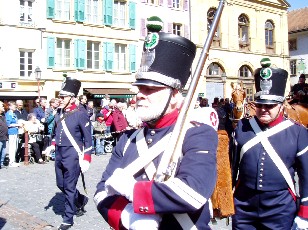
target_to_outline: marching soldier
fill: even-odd
[[[289,120],[283,116],[284,107],[283,103],[285,99],[284,95],[288,74],[286,70],[270,67],[270,60],[266,58],[261,60],[262,68],[257,69],[254,74],[256,91],[255,98],[256,114],[253,118],[240,120],[236,128],[235,133],[233,164],[233,177],[236,182],[234,197],[235,209],[235,214],[232,220],[232,225],[234,230],[259,229],[271,229],[290,230],[294,220],[297,229],[308,229],[308,179],[307,175],[308,165],[308,135],[307,131],[304,127]],[[300,202],[299,210],[297,210],[294,176],[296,170],[298,174],[300,184],[299,188]]]
[[[117,229],[210,229],[208,225],[210,217],[208,200],[213,192],[216,180],[216,154],[218,138],[215,129],[209,125],[198,123],[193,127],[187,130],[182,146],[182,157],[176,168],[174,176],[165,181],[154,181],[155,176],[164,156],[165,150],[179,113],[178,109],[182,102],[181,89],[185,86],[190,74],[190,70],[196,51],[196,46],[188,39],[172,34],[161,32],[152,32],[148,36],[144,45],[141,67],[136,76],[136,81],[132,84],[137,86],[139,90],[136,103],[137,113],[145,124],[144,128],[127,131],[122,135],[114,150],[109,163],[106,168],[98,185],[94,200],[100,213],[112,228]],[[142,166],[135,168],[133,174],[129,170],[138,160]],[[143,161],[143,157],[150,157],[150,164]]]
[[[63,217],[63,222],[58,229],[63,230],[69,229],[73,224],[73,215],[81,216],[85,212],[84,207],[88,203],[88,198],[77,190],[76,186],[80,173],[82,174],[83,183],[84,185],[84,179],[83,175],[89,168],[91,160],[92,139],[91,138],[91,127],[88,114],[79,110],[75,103],[75,98],[79,91],[81,84],[78,80],[66,77],[59,94],[60,102],[60,109],[58,109],[55,120],[55,135],[51,145],[55,147],[56,156],[55,163],[56,180],[58,188],[65,194],[65,213]]]

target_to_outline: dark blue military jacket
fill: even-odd
[[[214,189],[216,181],[216,154],[218,139],[216,131],[211,127],[207,125],[200,125],[202,126],[190,128],[187,132],[182,147],[183,157],[174,177],[164,182],[158,183],[148,178],[144,169],[140,169],[134,176],[137,182],[134,187],[134,200],[133,204],[135,212],[143,214],[145,212],[151,214],[161,214],[162,220],[159,229],[182,229],[176,219],[174,218],[173,213],[187,213],[197,228],[198,229],[210,229],[208,225],[210,219],[208,201]],[[123,134],[115,149],[108,165],[97,187],[95,198],[98,210],[107,222],[116,229],[122,229],[120,220],[121,210],[123,210],[128,202],[125,197],[115,195],[110,197],[103,196],[105,188],[104,187],[105,182],[112,174],[116,168],[124,168],[138,158],[138,152],[135,139],[132,139],[123,157],[123,150],[128,140],[134,131],[130,131]],[[145,139],[149,147],[153,146],[165,136],[173,130],[174,126],[169,126],[157,129],[151,129],[147,127],[144,130]],[[163,154],[161,154],[152,161],[157,168]],[[166,146],[162,146],[164,151]],[[111,225],[115,223],[119,226]]]
[[[91,127],[88,115],[82,111],[77,109],[74,111],[64,112],[63,116],[67,127],[69,131],[79,147],[82,152],[83,150],[85,155],[91,156],[92,142],[91,131]],[[64,131],[61,121],[60,109],[58,109],[55,120],[56,124],[54,135],[54,140],[57,146],[73,146],[71,142],[68,138]]]
[[[281,173],[260,142],[256,144],[243,153],[242,159],[240,161],[240,152],[245,144],[256,136],[249,122],[249,119],[243,119],[239,121],[235,132],[236,148],[232,163],[233,165],[233,181],[235,181],[238,173],[238,179],[237,183],[256,190],[263,191],[271,191],[288,189],[288,185]],[[298,174],[300,183],[300,196],[302,200],[299,215],[308,219],[308,131],[302,126],[293,122],[291,126],[267,138],[277,153],[288,169],[293,179],[296,170]]]

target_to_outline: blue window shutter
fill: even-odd
[[[55,0],[47,0],[47,18],[51,19],[55,18]]]
[[[113,0],[104,0],[105,11],[104,18],[104,24],[108,26],[111,26],[112,25],[113,9]]]
[[[74,17],[75,21],[78,21],[78,0],[74,0]]]
[[[129,26],[131,29],[135,29],[136,25],[136,19],[135,21],[136,15],[136,3],[134,2],[130,2],[129,5]]]
[[[75,9],[74,11],[75,13],[74,12],[75,17],[75,21],[80,22],[84,22],[85,16],[85,0],[75,0],[75,4],[74,5]]]
[[[79,57],[78,59],[79,55],[79,48],[78,50],[79,44],[79,39],[75,39],[74,44],[74,54],[75,64],[75,68],[79,69],[80,65],[79,64]]]
[[[130,71],[132,72],[136,72],[136,45],[134,45],[130,44],[129,46],[129,50],[130,66]]]
[[[112,71],[113,69],[114,49],[114,43],[108,42],[107,43],[107,57],[106,70],[108,71]]]
[[[53,37],[48,37],[47,40],[48,44],[47,45],[48,48],[47,53],[47,59],[48,57],[47,63],[47,67],[49,68],[53,68],[55,65],[55,38]]]
[[[86,41],[80,39],[78,45],[78,53],[79,65],[79,69],[85,69],[86,53]]]
[[[102,46],[103,50],[102,48],[103,52],[103,62],[102,60],[103,66],[103,70],[106,70],[107,68],[107,42],[103,42],[103,48]]]

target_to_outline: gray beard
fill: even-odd
[[[145,122],[151,121],[156,119],[160,117],[162,112],[163,112],[165,105],[166,104],[159,104],[155,105],[151,105],[148,107],[137,107],[136,111],[140,119]]]

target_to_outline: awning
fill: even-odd
[[[29,92],[11,91],[4,91],[0,92],[0,100],[19,100],[17,99],[26,100],[33,100],[38,97],[38,93],[36,92]],[[46,98],[46,96],[42,95],[40,96]]]
[[[120,88],[84,88],[84,90],[93,95],[93,98],[103,98],[105,94],[109,94],[111,98],[130,98],[137,94],[136,93],[128,89]]]

